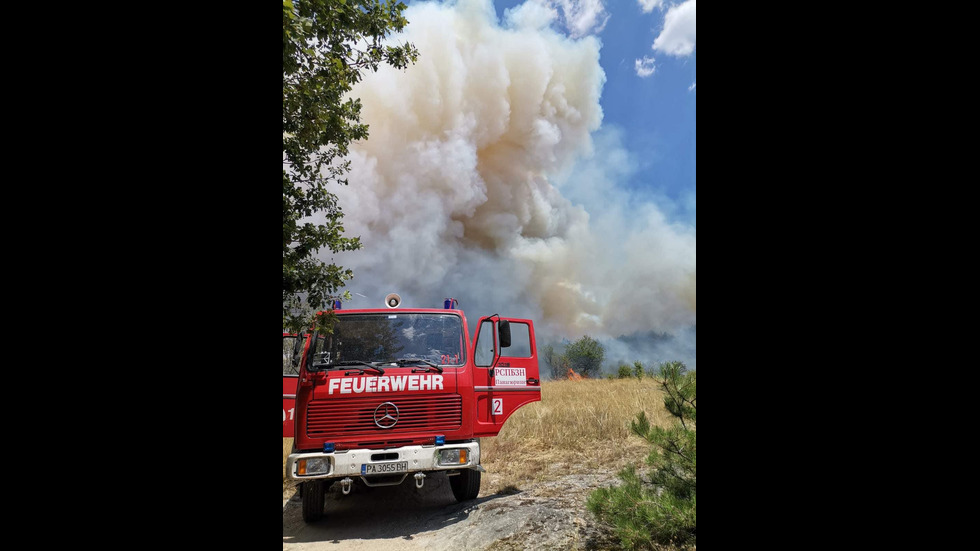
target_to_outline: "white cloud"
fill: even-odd
[[[691,83],[693,84],[687,89],[690,91],[694,91],[694,90],[696,87],[696,81],[695,83]]]
[[[507,8],[504,13],[504,19],[510,27],[521,29],[539,29],[547,27],[554,21],[558,19],[558,12],[551,6],[534,2],[525,2],[512,8]]]
[[[670,8],[665,16],[664,28],[653,44],[653,49],[673,56],[687,56],[694,52],[696,44],[696,0],[689,0],[681,4]]]
[[[638,0],[638,3],[644,13],[650,13],[655,8],[662,8],[664,0]]]
[[[641,59],[635,59],[635,70],[637,75],[642,78],[651,76],[655,71],[654,58],[645,56]]]
[[[605,9],[603,0],[533,0],[538,4],[547,8],[556,14],[560,9],[561,15],[561,20],[572,38],[579,38],[583,36],[601,33],[608,21],[609,15]],[[520,7],[523,11],[526,8]]]

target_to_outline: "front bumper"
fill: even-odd
[[[462,469],[474,469],[483,470],[480,466],[480,442],[471,442],[430,446],[409,446],[386,449],[358,449],[327,453],[316,452],[310,453],[295,453],[287,456],[286,471],[292,479],[299,480],[327,479],[362,476],[362,465],[407,462],[407,468],[397,474],[406,473],[436,471],[446,471]],[[325,459],[327,464],[327,471],[303,475],[298,474],[298,462],[304,459]],[[468,458],[465,463],[439,464],[440,451],[466,449]]]

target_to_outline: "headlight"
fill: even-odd
[[[300,476],[306,476],[324,474],[328,474],[330,470],[330,461],[326,458],[308,458],[306,459],[301,459],[297,461],[297,474]]]
[[[439,455],[439,465],[461,465],[466,464],[468,460],[467,455],[467,449],[447,449],[445,450],[440,450]]]

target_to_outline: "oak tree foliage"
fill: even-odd
[[[368,138],[368,126],[360,122],[361,102],[348,94],[366,70],[376,71],[384,63],[402,70],[416,60],[419,53],[411,43],[390,45],[386,37],[402,30],[409,23],[402,15],[405,3],[375,0],[283,0],[283,327],[294,332],[310,325],[312,311],[328,308],[346,282],[353,276],[352,271],[332,262],[328,264],[317,258],[316,253],[326,247],[333,253],[360,249],[361,243],[357,237],[344,237],[343,214],[336,197],[327,187],[330,183],[346,185],[350,164],[345,159],[351,143]]]

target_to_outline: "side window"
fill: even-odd
[[[494,342],[494,324],[490,319],[481,324],[476,343],[474,361],[476,366],[483,367],[489,367],[493,362],[494,354],[493,350]]]
[[[302,354],[302,349],[296,350],[298,340],[296,336],[288,336],[284,335],[283,340],[283,375],[299,375],[299,364]],[[301,339],[299,346],[305,343]]]
[[[531,357],[530,329],[528,324],[522,323],[510,322],[511,334],[511,346],[502,350],[502,356],[526,358]]]
[[[313,364],[322,363],[328,363],[335,360],[331,356],[330,345],[333,340],[333,338],[328,342],[327,338],[323,335],[318,335],[315,341],[311,345],[311,349],[313,354],[312,358]]]

